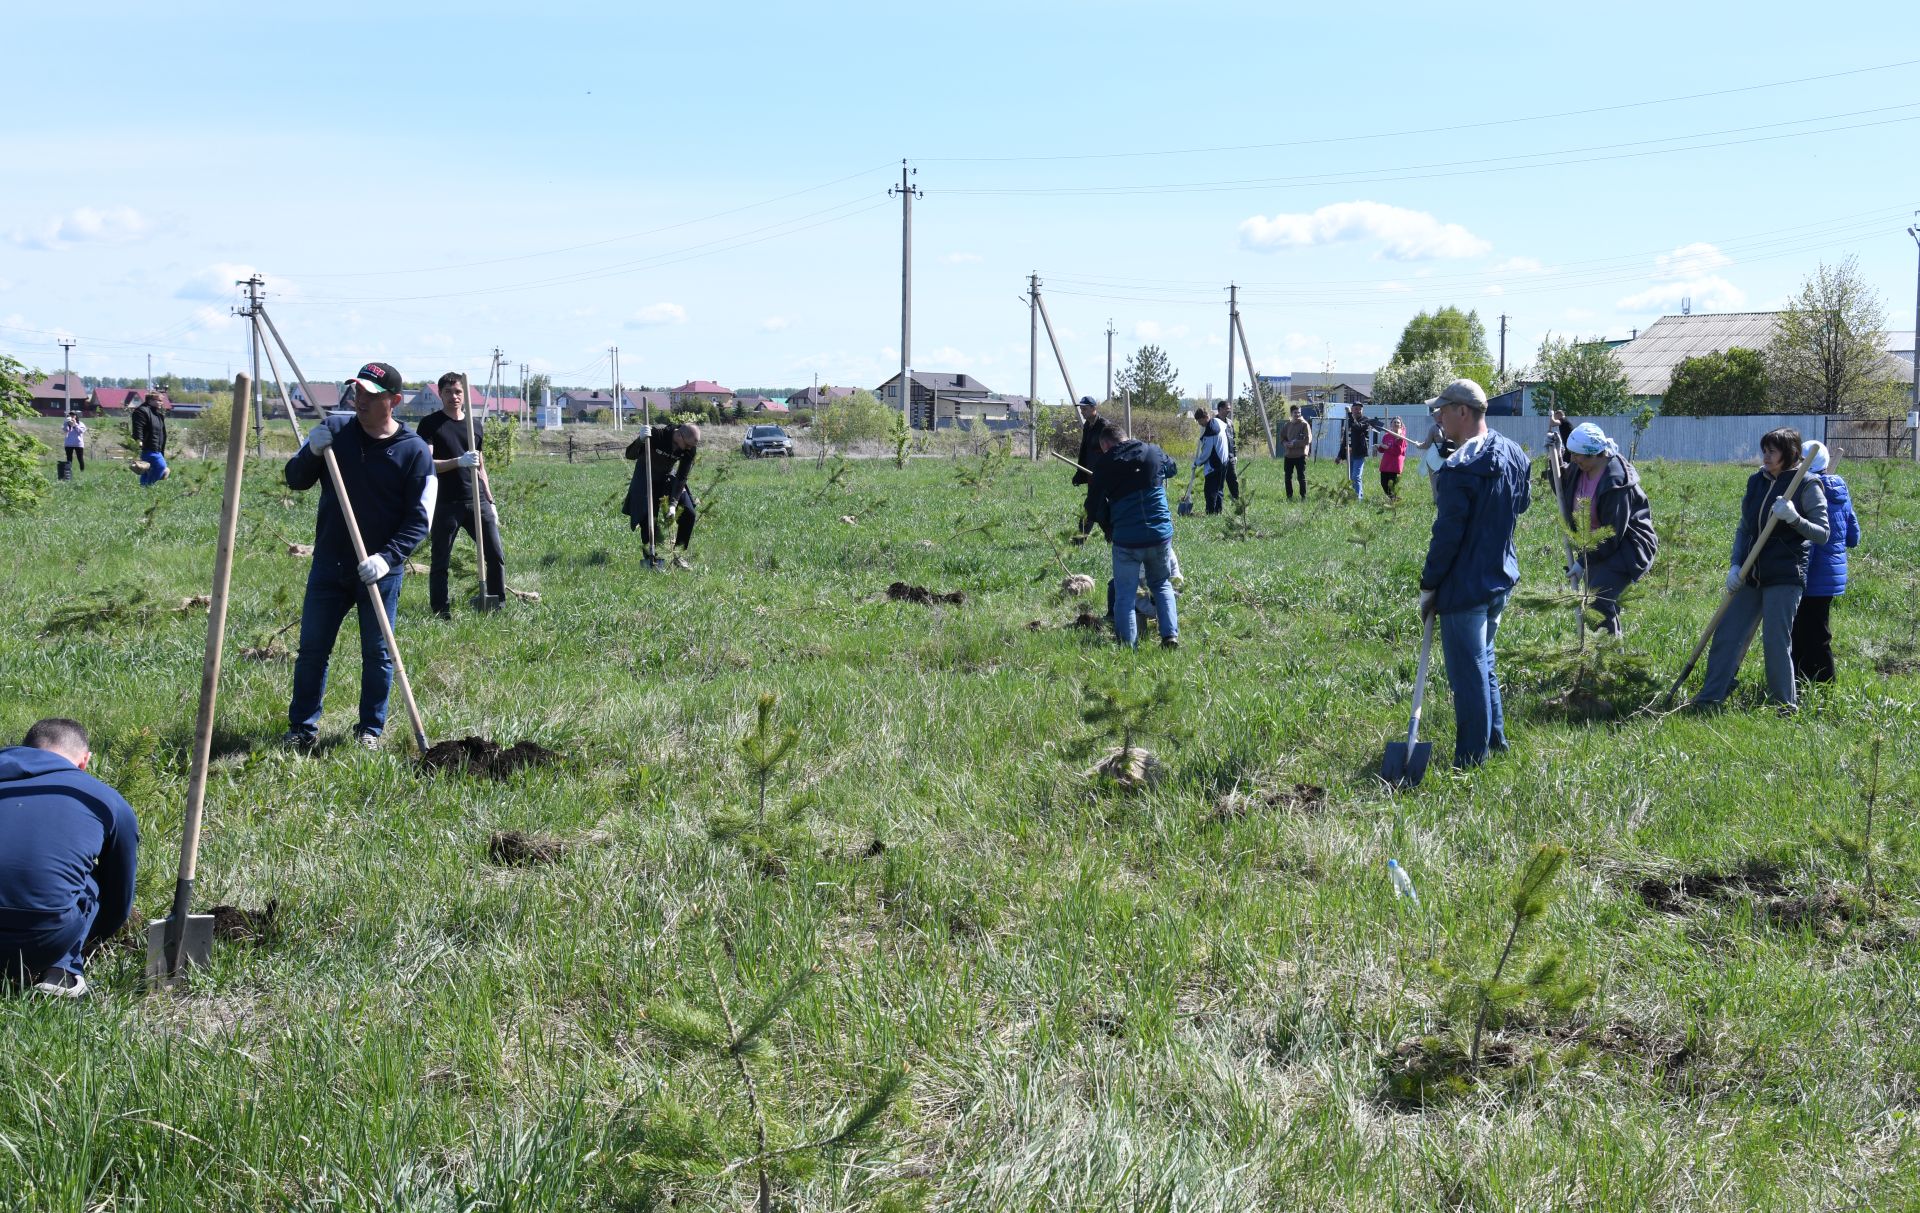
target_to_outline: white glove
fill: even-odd
[[[1419,612],[1423,618],[1433,613],[1435,600],[1437,596],[1437,590],[1423,589],[1419,592],[1418,604]]]
[[[1726,590],[1730,593],[1739,591],[1743,584],[1740,574],[1740,570],[1736,567],[1729,569],[1726,580]]]
[[[1771,509],[1772,517],[1798,530],[1801,526],[1802,518],[1790,500],[1783,497],[1776,500]]]
[[[466,451],[457,456],[455,462],[460,469],[471,469],[481,466],[481,453],[476,451]]]
[[[390,572],[390,567],[385,559],[378,555],[371,555],[357,565],[357,574],[364,584],[372,585],[383,579]]]
[[[333,430],[324,423],[315,427],[308,436],[306,445],[316,455],[320,455],[329,446],[333,439]]]

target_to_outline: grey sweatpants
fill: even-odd
[[[1718,704],[1727,698],[1756,631],[1764,625],[1763,647],[1769,700],[1790,706],[1797,703],[1791,648],[1791,633],[1804,588],[1798,585],[1776,585],[1764,587],[1745,587],[1735,593],[1712,637],[1704,683],[1692,702],[1703,705]]]

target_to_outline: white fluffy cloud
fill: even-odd
[[[1184,325],[1164,325],[1154,320],[1142,320],[1136,322],[1133,327],[1134,340],[1146,342],[1157,342],[1165,340],[1175,340],[1183,338],[1188,334],[1188,327]]]
[[[789,320],[782,316],[771,316],[764,319],[760,324],[761,331],[769,333],[783,331],[790,326]]]
[[[125,243],[142,238],[152,229],[152,224],[136,210],[127,206],[104,208],[82,207],[52,219],[35,231],[16,229],[9,234],[9,240],[18,247],[40,250],[52,250],[83,243]]]
[[[1702,277],[1717,269],[1732,264],[1732,259],[1711,243],[1695,242],[1677,247],[1672,253],[1657,255],[1655,276],[1664,279],[1677,279]]]
[[[1477,257],[1491,251],[1491,244],[1457,224],[1443,222],[1427,213],[1370,201],[1333,203],[1309,213],[1283,213],[1270,216],[1253,216],[1240,223],[1240,245],[1252,251],[1269,252],[1348,242],[1371,241],[1380,243],[1379,256],[1390,260],[1407,261]]]
[[[1630,314],[1678,311],[1685,301],[1691,301],[1692,310],[1705,312],[1739,310],[1748,300],[1743,290],[1713,271],[1731,264],[1733,260],[1711,243],[1695,242],[1677,247],[1672,252],[1656,256],[1652,276],[1656,281],[1646,289],[1620,299],[1616,305],[1619,311]]]
[[[1491,266],[1491,273],[1526,274],[1541,273],[1545,266],[1537,258],[1516,256],[1503,259]]]
[[[625,326],[630,329],[684,324],[687,317],[686,309],[680,304],[669,302],[658,302],[642,308],[626,321]]]
[[[231,263],[215,263],[193,274],[174,293],[174,297],[182,299],[215,301],[238,299],[238,290],[236,284],[253,276],[258,271],[250,265]],[[272,284],[275,290],[286,290],[287,284],[283,281],[276,281]]]

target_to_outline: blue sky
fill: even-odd
[[[604,384],[615,343],[627,385],[709,378],[734,386],[879,383],[898,362],[900,212],[886,192],[909,157],[926,196],[915,206],[914,365],[1026,391],[1026,274],[1037,271],[1079,391],[1099,391],[1111,319],[1117,363],[1148,340],[1167,348],[1188,394],[1225,389],[1226,283],[1241,283],[1243,319],[1259,371],[1375,370],[1414,311],[1447,303],[1510,316],[1509,361],[1524,363],[1547,331],[1623,337],[1690,297],[1695,312],[1773,308],[1821,261],[1856,255],[1898,329],[1911,328],[1916,248],[1904,230],[1919,205],[1920,67],[1903,10],[1873,2],[1822,12],[1803,5],[1463,6],[1032,3],[1015,5],[438,5],[26,4],[9,19],[12,44],[34,49],[0,119],[0,350],[57,369],[59,333],[76,336],[75,369],[114,376],[161,369],[215,377],[243,367],[245,343],[231,280],[259,270],[276,319],[310,376],[337,379],[366,357],[386,357],[412,379],[460,368],[481,377],[493,346],[564,383]],[[1042,398],[1066,394],[1043,351]]]

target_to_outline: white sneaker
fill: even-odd
[[[32,993],[54,998],[81,998],[88,992],[89,987],[84,975],[61,969],[49,969],[41,975],[40,979],[32,988]]]

